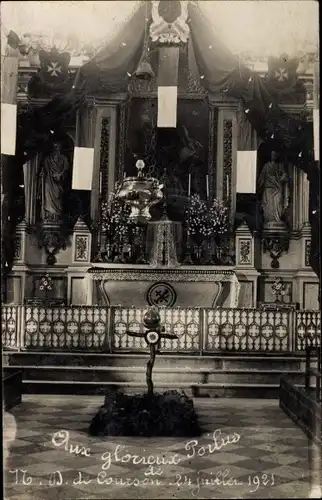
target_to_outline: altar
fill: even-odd
[[[222,307],[237,308],[239,291],[240,286],[233,267],[223,266],[199,266],[195,268],[183,265],[175,268],[160,267],[156,268],[148,265],[101,264],[98,266],[94,265],[87,272],[87,280],[91,296],[94,303],[101,303],[111,306],[122,305],[126,307],[143,307],[149,305],[160,307]]]

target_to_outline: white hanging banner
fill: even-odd
[[[72,184],[72,189],[77,190],[85,190],[90,191],[92,188],[93,168],[94,162],[94,148],[76,147],[74,149],[73,171]]]
[[[176,128],[177,124],[177,98],[178,90],[177,86],[162,86],[158,88],[158,115],[157,126],[160,128]]]
[[[314,153],[315,161],[319,161],[319,138],[320,132],[319,113],[319,109],[313,109],[313,129],[314,149]]]
[[[239,193],[252,194],[256,193],[256,183],[257,161],[257,153],[256,149],[251,151],[237,151],[237,169],[236,192]]]
[[[1,103],[1,154],[14,156],[16,152],[16,139],[17,117],[17,105],[15,104]]]

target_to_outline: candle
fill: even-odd
[[[209,177],[210,176],[206,175],[206,190],[207,200],[209,200]]]
[[[100,172],[99,183],[99,188],[101,194],[102,192],[102,172]]]
[[[229,177],[227,174],[226,181],[226,192],[227,190],[226,194],[227,200],[229,197]]]
[[[191,191],[191,174],[189,173],[188,188],[188,197],[190,197]]]
[[[124,179],[126,179],[126,172],[124,172]]]

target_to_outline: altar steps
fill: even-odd
[[[167,354],[158,355],[153,372],[153,379],[156,391],[171,389],[182,389],[192,396],[225,397],[278,397],[281,377],[287,373],[288,379],[298,386],[304,386],[305,357],[296,355],[242,355],[226,354],[207,356],[190,356]],[[118,390],[130,393],[145,391],[145,371],[148,354],[112,354],[69,352],[35,352],[25,351],[8,354],[6,363],[14,372],[18,369],[22,371],[24,393],[53,394],[103,394],[110,390]]]

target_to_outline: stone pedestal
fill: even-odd
[[[87,272],[90,266],[92,237],[91,232],[82,218],[79,218],[74,226],[72,240],[72,265],[68,267],[67,272],[68,279],[67,284],[67,296],[68,304],[73,305],[92,305],[93,301],[93,296],[92,281],[88,277]]]
[[[238,307],[256,307],[257,303],[257,287],[258,277],[260,274],[255,267],[255,246],[254,237],[251,233],[247,225],[245,223],[237,229],[235,237],[236,241],[236,265],[235,269],[236,275],[240,284],[240,290]]]
[[[16,232],[14,239],[14,258],[11,272],[6,281],[7,295],[7,302],[17,304],[23,304],[24,302],[27,291],[27,280],[28,268],[26,264],[27,258],[27,226],[25,221],[23,221],[17,225]]]

